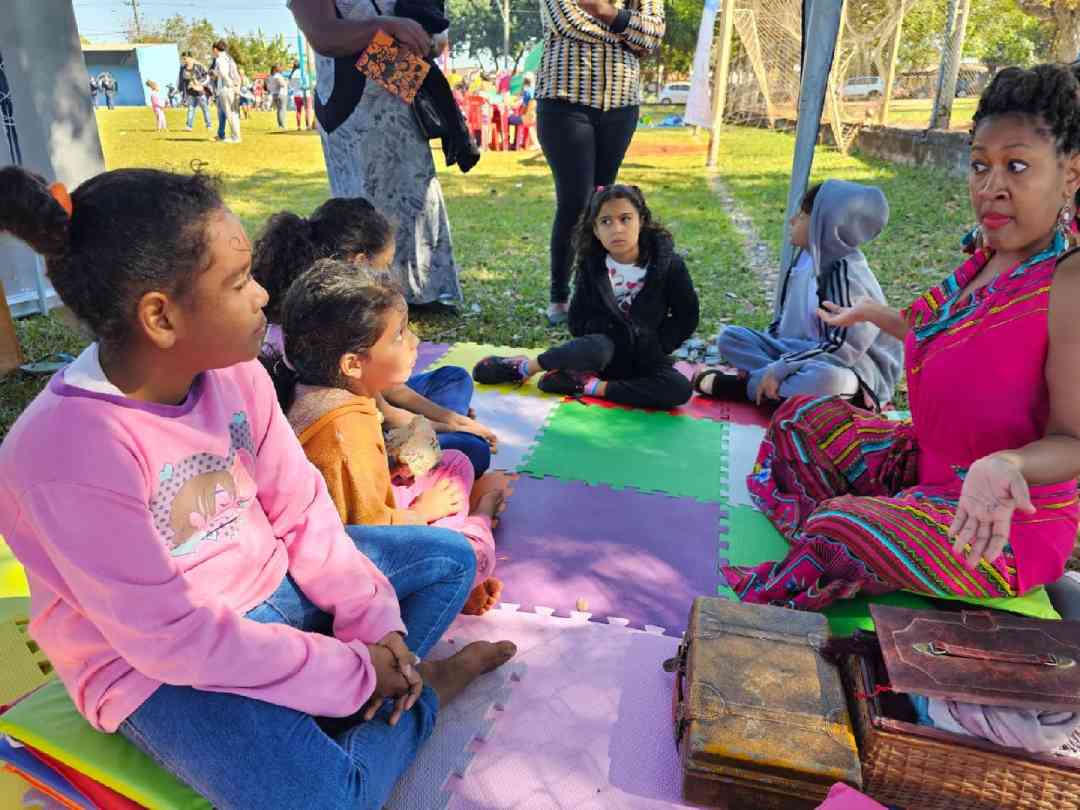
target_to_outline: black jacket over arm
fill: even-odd
[[[596,257],[585,266],[577,266],[568,319],[569,332],[575,337],[590,334],[603,334],[611,338],[615,346],[613,358],[603,375],[607,379],[624,379],[648,375],[660,365],[671,363],[670,353],[695,332],[699,319],[699,301],[688,270],[682,258],[675,253],[672,240],[666,236],[653,239],[647,250],[649,260],[643,288],[635,295],[628,318],[618,307],[608,275],[604,256]]]

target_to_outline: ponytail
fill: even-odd
[[[281,311],[283,300],[292,281],[318,258],[316,245],[312,237],[312,228],[307,220],[293,213],[284,211],[271,215],[254,244],[252,262],[252,273],[255,279],[268,292],[268,302],[264,312],[271,323],[278,324],[282,322]]]
[[[13,166],[0,169],[0,225],[0,231],[8,232],[42,256],[58,265],[62,258],[69,240],[71,218],[60,203],[50,192],[45,180],[41,176]]]
[[[296,387],[299,382],[299,376],[295,370],[288,365],[283,354],[271,350],[260,353],[259,360],[270,376],[274,386],[277,399],[282,410],[287,413],[294,401]]]

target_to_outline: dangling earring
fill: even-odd
[[[1057,226],[1058,231],[1070,247],[1074,245],[1076,235],[1073,228],[1073,223],[1074,213],[1069,205],[1065,204],[1059,212]]]

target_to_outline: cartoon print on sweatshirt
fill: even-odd
[[[230,449],[227,458],[207,452],[194,454],[175,464],[165,463],[159,474],[159,487],[149,503],[156,530],[168,546],[170,555],[176,557],[194,554],[204,542],[232,538],[239,533],[243,514],[255,497],[258,490],[254,480],[255,453],[251,430],[245,413],[239,412],[232,417],[229,429]]]

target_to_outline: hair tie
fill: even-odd
[[[597,185],[594,193],[599,193],[604,191],[606,186],[602,185]]]
[[[58,181],[53,183],[47,188],[50,195],[65,211],[70,219],[73,212],[73,204],[72,199],[66,187],[63,183]]]

